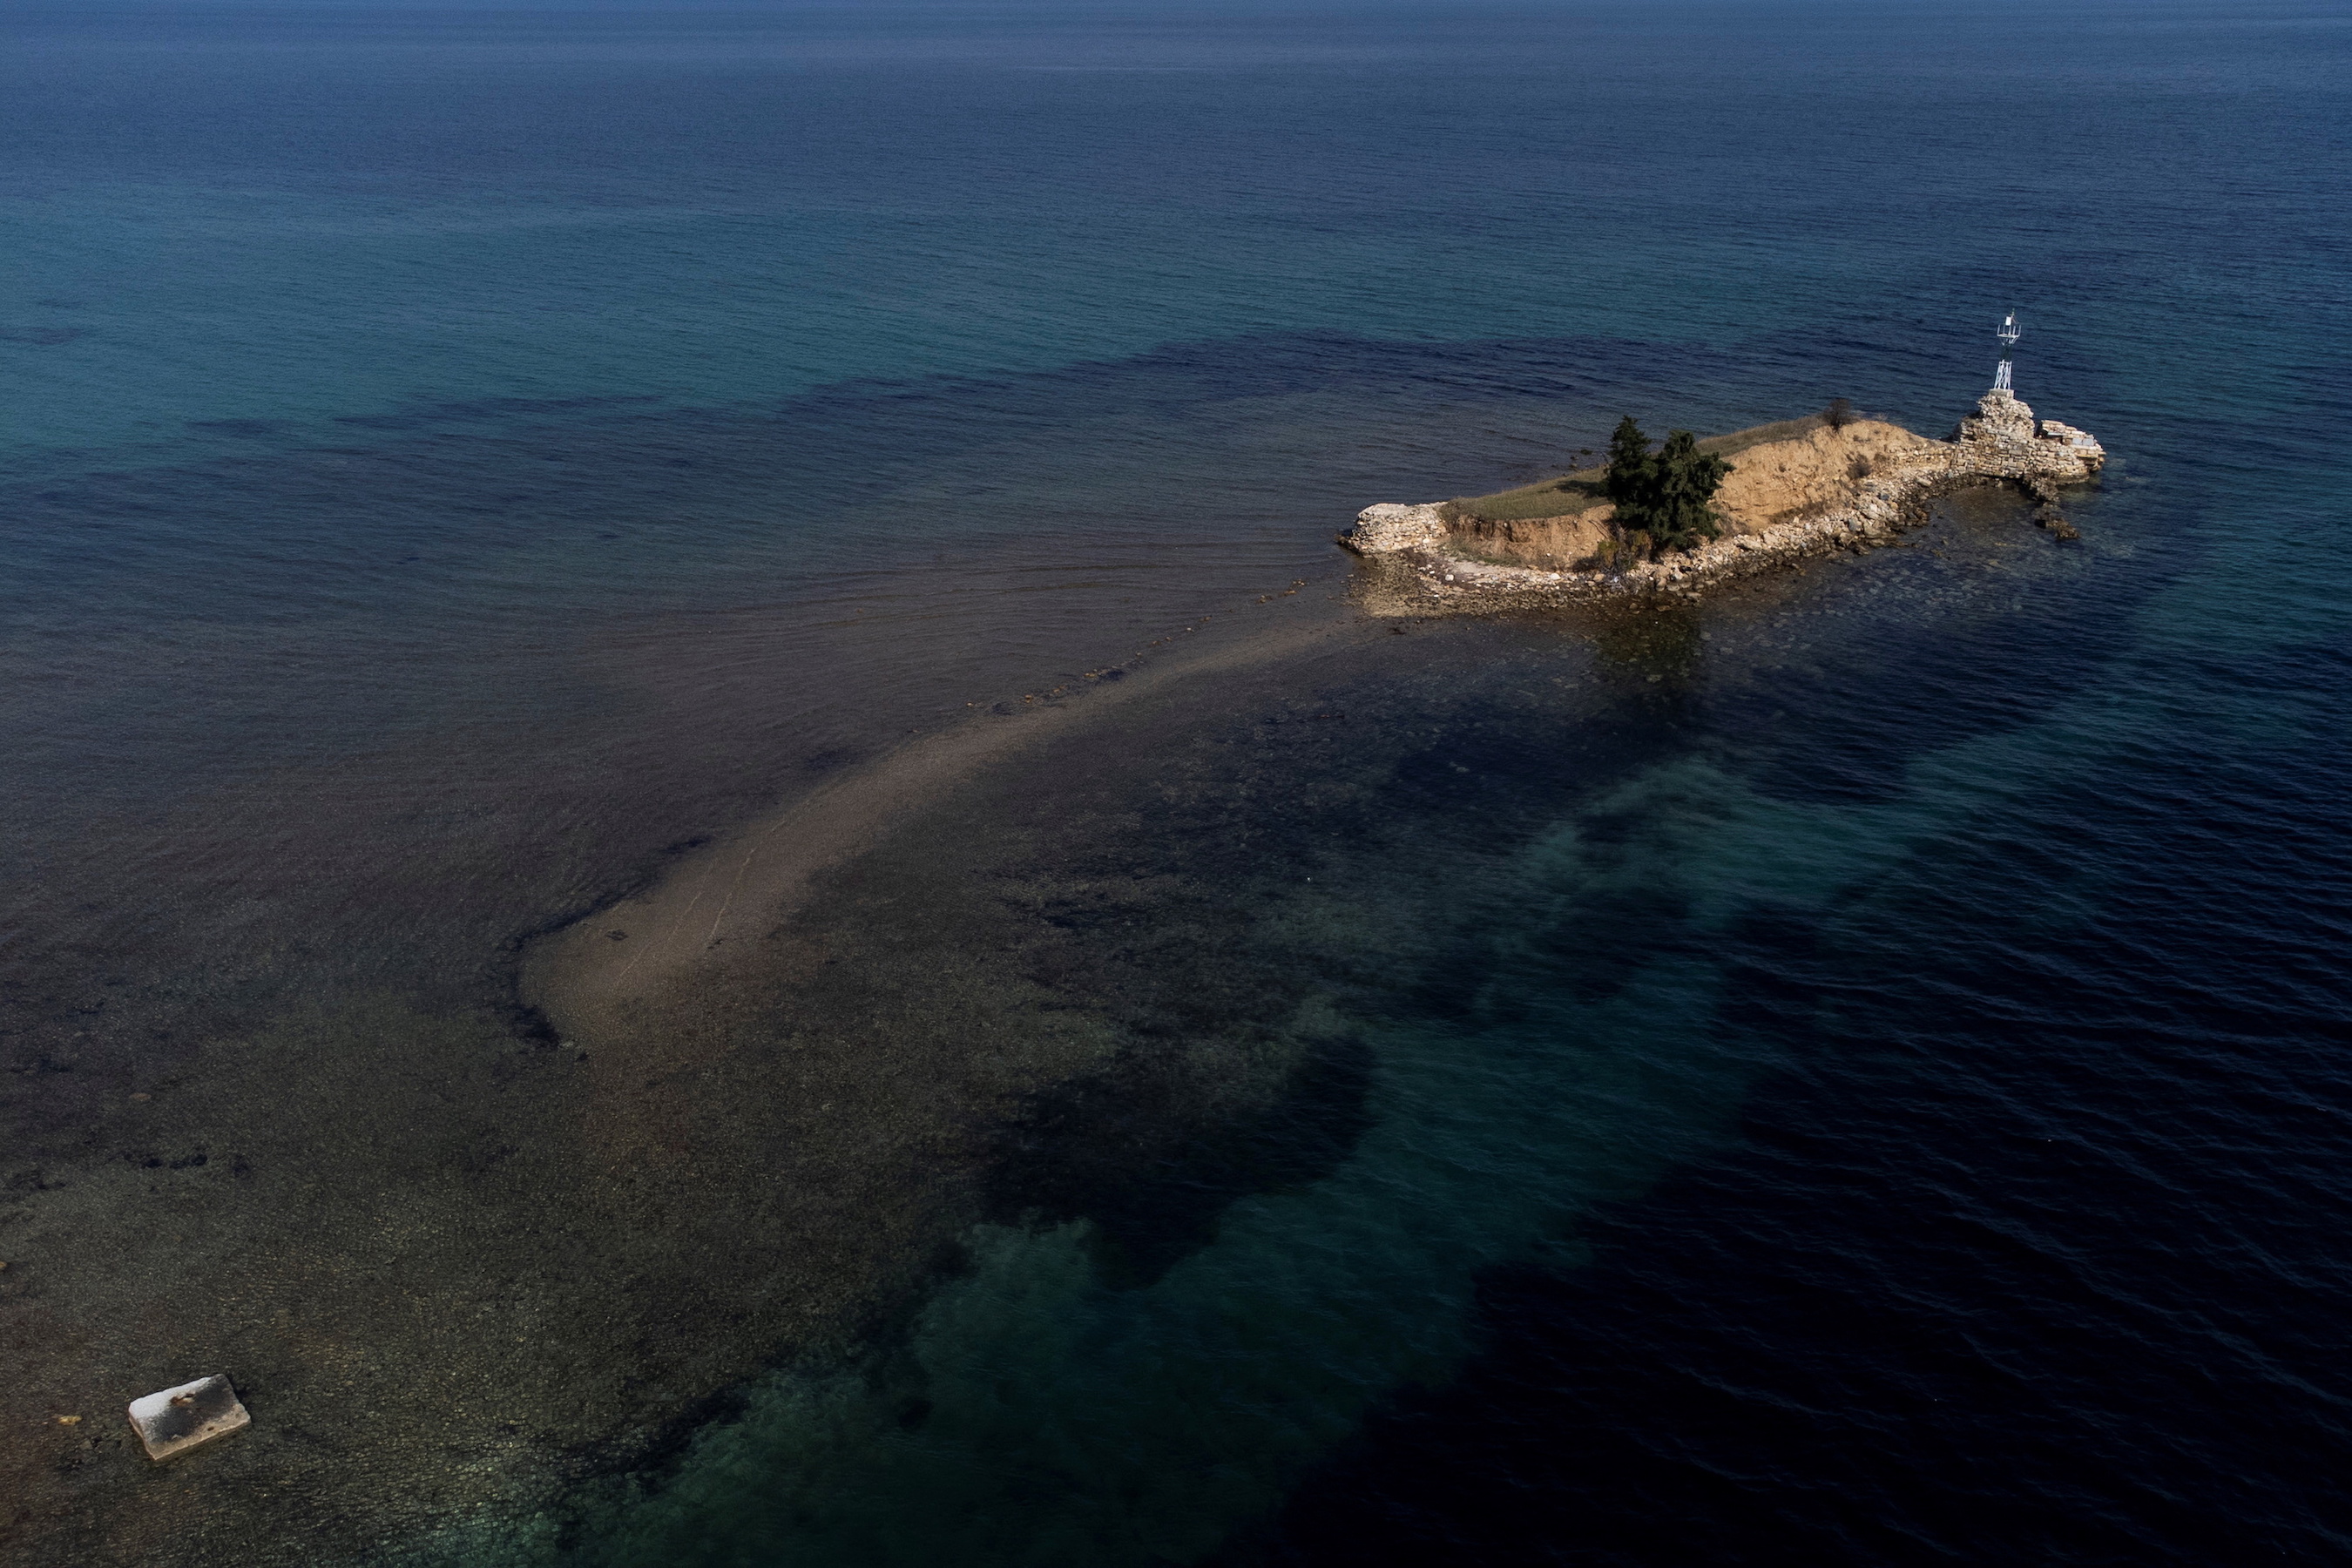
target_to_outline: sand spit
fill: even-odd
[[[213,1038],[93,1128],[93,1159],[29,1167],[1,1205],[0,1328],[26,1351],[0,1406],[17,1439],[0,1447],[10,1562],[321,1564],[527,1554],[572,1489],[644,1465],[729,1409],[729,1392],[771,1368],[843,1354],[883,1334],[990,1206],[1001,1133],[1040,1091],[1099,1075],[1123,1038],[1116,1020],[1069,1000],[1076,941],[1030,910],[1055,855],[1084,849],[1062,817],[1066,760],[1037,773],[1026,752],[1092,757],[1097,722],[1152,711],[1151,693],[1213,709],[1236,671],[1345,654],[1386,634],[1316,593],[1169,637],[1126,668],[1007,703],[828,781],[819,793],[682,860],[646,891],[508,958],[562,1030],[520,1031],[505,1008],[434,1009],[393,991],[357,992]],[[231,1374],[251,1426],[157,1465],[122,1416],[124,1400],[215,1369]],[[1138,923],[1158,918],[1155,883],[1136,888]],[[1286,1065],[1260,1071],[1264,1100],[1285,1093]],[[653,938],[635,966],[615,929]]]
[[[1381,504],[1367,508],[1339,541],[1375,564],[1375,579],[1362,600],[1372,614],[1390,616],[1486,610],[1613,598],[1682,595],[1807,556],[1883,545],[1924,520],[1927,500],[1962,485],[2005,482],[2021,484],[2047,502],[2057,486],[2086,482],[2104,467],[2105,451],[2088,433],[2035,415],[2008,390],[1988,392],[1949,441],[1932,440],[1885,421],[1862,420],[1738,451],[1716,505],[1727,526],[1723,536],[1692,550],[1620,570],[1603,568],[1592,559],[1610,536],[1612,509],[1605,504],[1557,517],[1498,521],[1468,515],[1452,503]],[[2064,521],[2045,507],[2045,522],[2064,534]]]
[[[989,765],[1119,704],[1166,689],[1168,686],[1281,657],[1335,634],[1335,626],[1311,623],[1260,632],[1240,642],[1096,681],[1079,704],[1050,703],[983,715],[954,730],[917,739],[681,860],[652,887],[532,943],[526,955],[520,989],[567,1040],[593,1046],[621,1045],[632,1037],[632,1005],[765,937],[807,896],[813,878],[872,846],[879,833]]]

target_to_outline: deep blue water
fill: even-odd
[[[2346,1464],[2352,795],[2344,782],[2352,422],[2352,7],[2320,3],[1434,5],[10,7],[0,13],[0,622],[5,636],[5,1309],[39,1359],[26,1419],[142,1392],[188,1355],[236,1357],[257,1426],[189,1477],[275,1561],[319,1561],[269,1499],[269,1467],[356,1521],[337,1553],[429,1563],[2325,1563],[2352,1550]],[[1712,430],[1787,416],[1838,395],[1938,434],[1990,379],[1992,321],[2015,309],[2021,395],[2104,438],[2115,460],[2063,552],[1992,497],[1954,502],[1916,550],[1834,563],[1669,622],[1432,627],[1234,678],[1114,722],[959,804],[867,877],[901,893],[957,855],[1051,901],[1112,886],[1167,942],[1054,971],[1068,997],[1151,993],[1133,1039],[1310,1038],[1317,1115],[1254,1124],[1246,1159],[1172,1143],[1151,1181],[1077,1157],[1102,1116],[1152,1149],[1151,1116],[1085,1098],[1009,1135],[1014,1175],[954,1267],[845,1362],[643,1394],[661,1440],[537,1470],[461,1420],[402,1503],[343,1485],[379,1462],[309,1432],[307,1376],[377,1326],[299,1263],[406,1226],[391,1278],[446,1275],[452,1322],[635,1280],[657,1301],[695,1289],[655,1227],[603,1268],[463,1238],[549,1198],[486,1172],[571,1112],[536,1067],[400,1115],[484,1130],[455,1185],[380,1152],[383,1212],[305,1205],[380,1125],[366,1085],[506,1058],[511,947],[844,763],[1292,586],[1351,626],[1331,531],[1361,504],[1494,489],[1597,444],[1619,412]],[[42,1456],[25,1550],[97,1552],[145,1472],[100,1448]],[[180,1166],[205,1173],[172,1237],[121,1175],[126,1096],[212,1082],[240,1103],[186,1097]],[[149,1342],[119,1303],[234,1267],[257,1282]],[[521,1382],[468,1365],[436,1386],[491,1411]]]
[[[2208,703],[2218,726],[2258,689],[2307,722],[2249,744],[2189,737],[2084,769],[1916,855],[1877,889],[1869,917],[1759,919],[1736,934],[1717,1024],[1791,1065],[1748,1095],[1736,1142],[1580,1225],[1591,1261],[1572,1271],[1511,1266],[1483,1280],[1478,1310],[1486,1343],[1456,1384],[1401,1400],[1296,1496],[1243,1560],[1279,1563],[2323,1563],[2341,1556],[2352,1519],[2331,1473],[2344,1447],[2343,1253],[2329,1215],[2345,1202],[2342,932],[2345,737],[2329,715],[2347,676],[2341,645],[2249,660],[2206,658],[2168,683],[2175,700]]]

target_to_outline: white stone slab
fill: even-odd
[[[249,1425],[250,1418],[226,1374],[215,1374],[135,1399],[128,1406],[129,1420],[152,1459],[162,1460]]]

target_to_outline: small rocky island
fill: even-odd
[[[1891,423],[1832,412],[1697,442],[1695,452],[1729,464],[1709,500],[1717,534],[1683,549],[1661,548],[1619,526],[1603,469],[1589,469],[1489,496],[1417,505],[1380,504],[1366,508],[1339,542],[1385,568],[1373,608],[1392,614],[1492,609],[1615,595],[1677,595],[1805,556],[1885,544],[1925,519],[1927,500],[1962,485],[2001,481],[2022,487],[2041,503],[2036,520],[2062,538],[2075,535],[2055,507],[2058,487],[2090,481],[2105,464],[2105,450],[2087,432],[2036,416],[2005,386],[1987,393],[1948,441],[1926,438]]]

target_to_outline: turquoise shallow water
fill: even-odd
[[[1,916],[11,1339],[32,1345],[24,1550],[130,1559],[145,1472],[49,1418],[144,1390],[193,1354],[235,1363],[257,1426],[175,1484],[266,1561],[895,1562],[2205,1562],[2248,1540],[2284,1562],[2340,1556],[2341,1144],[2346,460],[2345,9],[2331,5],[1908,7],[1524,5],[11,8],[0,25],[0,513],[13,862]],[[1380,632],[1132,706],[943,804],[841,885],[815,929],[948,971],[985,942],[1028,955],[990,1026],[1097,1028],[1103,1058],[1013,1114],[939,1221],[962,1246],[845,1347],[788,1363],[761,1286],[809,1123],[782,1058],[739,1048],[740,1077],[629,1085],[733,1175],[615,1194],[586,1173],[615,1116],[512,1011],[513,944],[611,899],[674,852],[924,731],[1207,627],[1350,623],[1329,533],[1362,503],[1493,489],[1598,444],[1617,415],[1727,429],[1843,396],[1936,432],[1984,385],[2001,310],[2021,313],[2021,393],[2105,438],[2115,462],[2062,552],[1994,498],[1962,498],[1912,550],[1834,564],[1683,616]],[[414,1446],[344,1447],[331,1411],[398,1368],[457,1414]],[[904,1016],[874,1047],[954,1063],[955,1013],[903,975]],[[551,1238],[551,1193],[609,1228],[593,1246]],[[287,1491],[351,1521],[323,1547],[289,1521]],[[877,1187],[870,1232],[929,1246]],[[565,1376],[597,1384],[593,1421],[557,1418]]]

